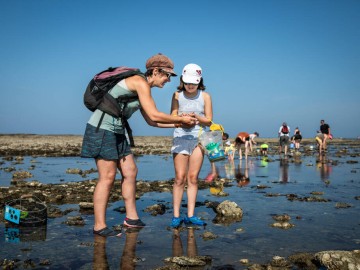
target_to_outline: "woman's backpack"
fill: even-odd
[[[126,103],[136,100],[138,100],[138,96],[130,97],[126,98],[122,97],[114,98],[109,92],[118,82],[124,79],[135,75],[139,75],[145,77],[143,73],[139,69],[126,67],[122,66],[122,67],[113,68],[109,68],[95,75],[93,79],[89,83],[84,94],[84,104],[90,111],[94,111],[98,109],[104,112],[103,113],[100,119],[98,124],[97,129],[98,130],[105,114],[106,113],[116,118],[121,118],[122,122],[125,127],[128,134],[131,146],[134,146],[134,143],[132,135],[132,131],[127,121],[123,116],[123,109],[126,105]],[[119,103],[124,104],[120,107]]]

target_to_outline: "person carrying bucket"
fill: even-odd
[[[198,176],[201,169],[204,158],[204,150],[198,141],[198,137],[201,130],[205,129],[212,124],[211,120],[213,115],[211,97],[208,93],[204,92],[205,88],[203,80],[201,67],[196,64],[188,64],[183,69],[178,89],[174,94],[172,99],[171,114],[181,116],[188,115],[196,118],[198,123],[193,127],[188,127],[184,126],[175,128],[174,133],[173,144],[171,150],[173,157],[175,172],[175,178],[173,188],[173,217],[170,226],[174,228],[179,227],[182,223],[202,226],[207,224],[199,218],[195,216],[195,206],[198,189]],[[181,218],[180,208],[186,183],[187,185],[187,196],[188,200],[187,207],[187,216]]]

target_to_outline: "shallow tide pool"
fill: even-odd
[[[338,156],[334,155],[336,149],[330,150],[322,164],[317,154],[301,157],[301,163],[292,162],[293,159],[281,159],[277,156],[271,156],[272,162],[267,162],[259,157],[250,157],[248,161],[236,159],[233,165],[226,160],[216,162],[218,174],[222,177],[233,179],[232,185],[222,190],[230,195],[223,197],[217,197],[208,189],[199,191],[197,202],[230,200],[236,202],[242,209],[244,213],[242,220],[226,224],[216,222],[214,211],[202,204],[194,211],[209,224],[204,228],[186,229],[179,232],[168,229],[172,215],[172,193],[147,193],[137,201],[137,206],[142,219],[148,226],[137,232],[123,232],[122,236],[105,239],[94,237],[92,233],[93,215],[72,211],[68,216],[81,214],[86,221],[86,226],[68,226],[63,223],[67,217],[49,219],[45,227],[20,230],[16,237],[12,237],[6,229],[4,223],[0,223],[0,239],[1,249],[0,258],[17,259],[24,261],[31,258],[36,264],[38,269],[124,269],[152,269],[165,265],[164,258],[176,255],[210,255],[213,259],[211,264],[197,269],[209,269],[225,265],[231,265],[236,269],[246,269],[240,264],[239,259],[247,258],[253,263],[265,263],[276,255],[285,257],[298,252],[316,252],[324,250],[349,250],[360,249],[360,200],[360,172],[359,157],[350,155]],[[79,175],[65,173],[68,168],[79,168],[85,170],[96,167],[91,159],[71,158],[25,157],[22,164],[14,164],[14,161],[5,161],[0,170],[0,186],[10,186],[12,174],[2,169],[13,166],[18,170],[28,170],[31,165],[35,165],[34,170],[29,170],[34,176],[27,181],[37,180],[43,183],[58,183],[97,178],[97,173],[89,174],[84,178]],[[149,181],[173,179],[174,174],[171,156],[141,156],[136,159],[139,169],[138,179]],[[107,216],[109,226],[121,224],[125,216],[113,210],[124,204],[121,200],[109,206]],[[269,226],[275,222],[271,216],[287,213],[291,218],[290,223],[295,226],[287,231]],[[326,198],[328,202],[289,201],[285,195],[295,194],[299,197],[312,197],[311,192],[322,192],[321,198]],[[168,209],[164,215],[153,216],[143,211],[147,206],[162,202]],[[205,159],[200,177],[201,182],[211,170],[210,163]],[[249,184],[239,185],[235,178],[248,172]],[[219,236],[212,240],[204,240],[201,236],[205,231],[209,231]],[[44,259],[50,260],[51,266],[39,266],[39,262]],[[74,208],[78,210],[78,205],[61,205],[62,209]],[[337,208],[337,203],[346,203],[349,208]],[[186,215],[186,208],[182,207],[182,214]],[[270,194],[277,194],[278,196],[265,196]],[[186,192],[183,203],[186,204]]]

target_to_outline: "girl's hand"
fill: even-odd
[[[181,118],[181,120],[182,124],[186,126],[187,127],[192,127],[196,125],[197,119],[195,117],[186,115],[182,115]]]

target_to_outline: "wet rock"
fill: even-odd
[[[249,259],[247,259],[243,258],[245,259],[240,259],[239,262],[244,265],[250,264],[249,263]]]
[[[15,260],[6,259],[2,259],[1,261],[0,259],[0,267],[1,265],[2,269],[11,270],[17,268],[16,265],[16,264]]]
[[[352,251],[325,251],[319,252],[315,254],[315,259],[319,261],[321,265],[325,266],[327,269],[332,270],[355,270],[360,269],[360,252],[359,250],[356,250]]]
[[[16,171],[18,172],[14,172],[12,176],[13,179],[21,179],[30,178],[34,176],[30,173],[31,172],[26,171]]]
[[[55,196],[56,201],[62,201],[64,199],[64,195],[60,194]]]
[[[294,194],[287,194],[286,196],[289,201],[294,201],[311,202],[329,202],[330,200],[320,197],[315,196],[307,197],[299,197],[298,195]]]
[[[84,172],[80,169],[76,168],[68,168],[66,171],[67,174],[80,174],[80,175]]]
[[[290,268],[291,270],[290,266],[291,268],[291,263],[288,262],[285,258],[278,256],[274,256],[271,261],[270,264],[273,267],[281,267],[281,269],[283,269]]]
[[[213,224],[220,224],[226,226],[228,226],[236,222],[241,222],[242,220],[242,216],[227,217],[217,214],[213,220],[212,219]]]
[[[156,216],[159,214],[159,215],[163,215],[164,214],[166,210],[166,206],[165,205],[160,203],[161,204],[156,204],[151,206],[145,207],[147,208],[143,211],[145,212],[149,212],[151,215]]]
[[[339,203],[336,203],[335,207],[339,209],[340,208],[348,208],[352,207],[350,204],[341,202],[337,202]]]
[[[205,203],[206,207],[208,208],[212,208],[215,213],[216,213],[216,209],[220,203],[221,202],[213,201],[208,201],[206,202]]]
[[[288,222],[276,222],[270,225],[273,227],[278,228],[286,230],[291,228],[295,226],[295,225],[292,224]]]
[[[265,270],[272,269],[265,266],[266,265],[257,264],[253,264],[251,265],[246,269],[251,270]]]
[[[216,213],[217,213],[222,216],[227,217],[241,217],[243,216],[243,212],[241,208],[234,202],[233,202],[226,200],[219,204],[216,208]]]
[[[5,173],[6,172],[9,172],[16,171],[16,168],[14,167],[8,167],[4,168]]]
[[[51,261],[48,259],[41,259],[39,263],[39,265],[46,266],[51,265]]]
[[[53,206],[48,206],[47,211],[47,217],[50,218],[56,218],[64,216],[64,214],[61,210],[60,208]]]
[[[278,197],[282,195],[279,193],[266,193],[265,196],[268,197]]]
[[[35,268],[36,266],[35,262],[30,258],[31,259],[28,259],[24,260],[23,264],[25,269],[28,268]]]
[[[201,236],[205,241],[208,240],[210,240],[218,238],[218,236],[213,233],[209,231],[205,231]]]
[[[94,204],[91,202],[80,202],[79,204],[79,208],[83,210],[89,210],[94,209]]]
[[[318,191],[313,191],[311,192],[310,193],[310,194],[315,195],[324,195],[324,192]]]
[[[197,256],[193,257],[182,256],[178,257],[170,257],[165,259],[164,261],[167,262],[173,263],[183,267],[203,266],[204,266],[212,261],[212,257],[210,256]]]
[[[85,225],[85,222],[81,216],[70,216],[72,217],[68,217],[66,221],[64,223],[70,226],[81,226]]]
[[[298,267],[300,269],[314,270],[318,270],[320,265],[316,264],[314,255],[309,253],[296,253],[298,254],[294,254],[288,257],[288,260]]]
[[[271,188],[269,186],[263,185],[258,185],[257,184],[256,189],[262,189]]]
[[[273,219],[279,222],[285,222],[290,220],[292,218],[287,214],[283,214],[281,215],[276,215],[272,217]]]
[[[235,231],[235,232],[240,233],[244,232],[244,228],[237,228]]]

